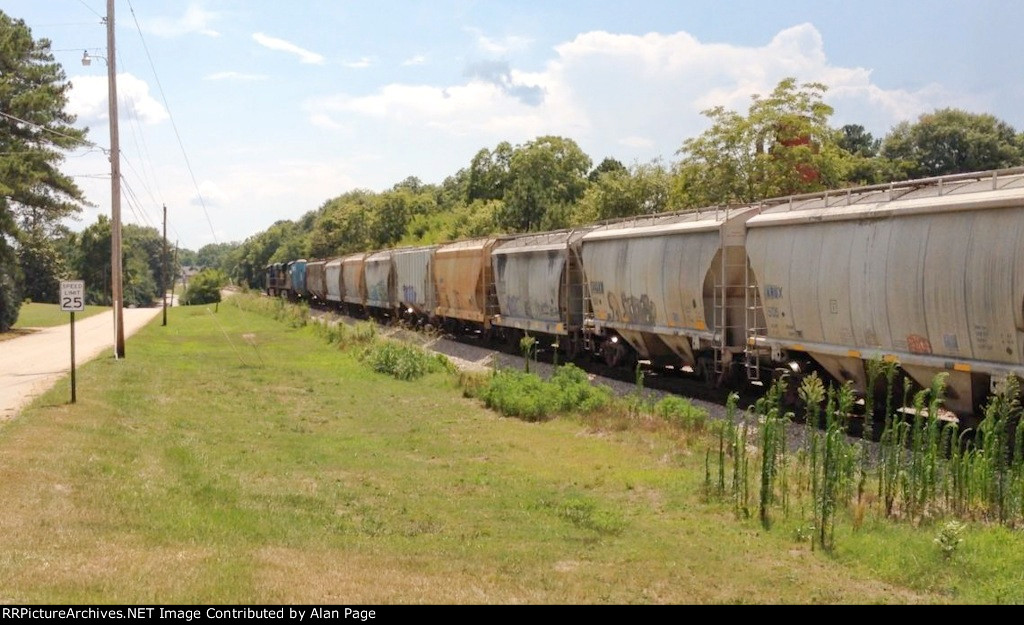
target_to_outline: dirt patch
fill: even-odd
[[[14,328],[6,332],[0,334],[0,342],[17,338],[35,333],[41,330],[37,328]]]

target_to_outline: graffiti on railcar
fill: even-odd
[[[389,301],[388,290],[386,281],[382,281],[371,285],[368,290],[368,301],[383,302]]]
[[[643,294],[638,298],[630,295],[608,292],[608,304],[610,311],[610,317],[612,321],[626,322],[644,325],[655,325],[657,318],[656,306],[647,294]]]
[[[404,284],[401,287],[401,301],[408,303],[416,303],[419,301],[416,297],[416,285]]]

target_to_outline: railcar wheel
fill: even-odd
[[[606,341],[602,349],[603,356],[606,365],[613,368],[627,364],[628,351],[624,344],[620,341]]]
[[[566,337],[560,337],[558,342],[559,346],[562,351],[565,362],[572,362],[579,356],[580,348],[579,341],[573,337],[568,336]]]
[[[705,384],[709,388],[714,388],[717,381],[712,358],[707,356],[697,357],[695,372],[699,380]]]

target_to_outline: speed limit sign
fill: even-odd
[[[60,281],[60,310],[67,312],[83,312],[85,309],[84,299],[85,293],[84,281],[80,280]]]

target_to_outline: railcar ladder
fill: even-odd
[[[767,328],[762,326],[760,320],[766,320],[762,303],[757,285],[752,283],[749,264],[748,264],[745,271],[745,293],[744,320],[746,331],[746,344],[744,348],[744,366],[748,382],[760,380],[759,351],[756,339],[767,335]]]
[[[731,334],[743,334],[743,327],[739,326],[737,315],[729,315],[729,288],[734,285],[730,283],[729,276],[739,274],[746,276],[747,266],[745,254],[740,254],[742,262],[730,262],[732,257],[738,254],[729,254],[729,247],[722,247],[722,271],[716,283],[713,298],[713,318],[715,334],[714,349],[714,369],[716,374],[722,375],[732,360],[731,344],[729,338]]]
[[[580,274],[583,279],[581,286],[582,309],[581,330],[582,343],[583,349],[592,354],[595,352],[595,346],[593,336],[594,332],[593,319],[593,311],[590,284],[586,277],[583,267],[582,259],[577,257],[577,261],[581,269]],[[570,256],[576,256],[574,252],[570,252]]]

